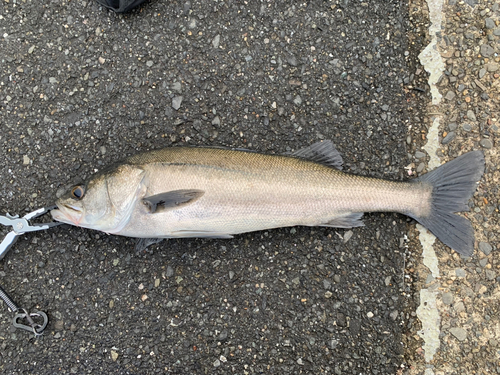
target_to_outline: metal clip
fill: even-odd
[[[48,317],[44,312],[35,310],[33,313],[28,313],[25,309],[21,309],[22,312],[16,314],[13,320],[13,327],[21,329],[34,333],[33,334],[37,337],[41,336],[48,323]],[[23,320],[24,318],[28,324],[19,323],[19,320]],[[33,319],[42,320],[41,324],[37,322]]]
[[[46,213],[55,208],[55,206],[51,206],[38,209],[25,215],[25,216],[21,218],[17,215],[11,215],[7,214],[4,216],[0,214],[0,224],[11,227],[12,229],[0,244],[0,260],[3,258],[15,242],[19,236],[29,232],[44,230],[62,224],[59,222],[53,222],[31,225],[28,221]]]

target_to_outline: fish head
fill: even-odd
[[[136,203],[146,191],[143,182],[144,170],[128,165],[120,165],[109,170],[96,174],[87,182],[74,185],[69,189],[56,201],[57,209],[51,211],[52,217],[58,221],[81,227],[103,231],[109,233],[117,233],[126,225]]]

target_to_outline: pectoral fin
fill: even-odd
[[[147,197],[142,200],[144,205],[148,208],[150,213],[152,214],[168,210],[181,208],[182,207],[193,203],[201,197],[205,192],[201,190],[191,189],[183,189],[181,190],[176,190],[163,193]]]

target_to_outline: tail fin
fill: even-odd
[[[454,213],[456,212],[469,211],[468,201],[476,190],[476,184],[483,175],[485,162],[482,151],[475,151],[464,154],[413,181],[433,185],[431,213],[426,217],[412,217],[433,233],[440,241],[464,256],[472,256],[474,249],[474,231],[469,220]]]

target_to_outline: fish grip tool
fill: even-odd
[[[0,215],[0,224],[13,228],[5,237],[0,244],[0,261],[4,257],[17,240],[20,235],[30,232],[48,229],[63,223],[53,222],[38,224],[30,224],[29,220],[43,215],[56,207],[54,206],[41,208],[29,213],[22,217],[15,215]],[[37,337],[41,336],[48,323],[48,317],[44,312],[36,310],[30,313],[25,309],[19,307],[0,285],[0,298],[7,304],[8,308],[16,314],[13,319],[12,323],[15,328],[22,329],[33,333]]]

